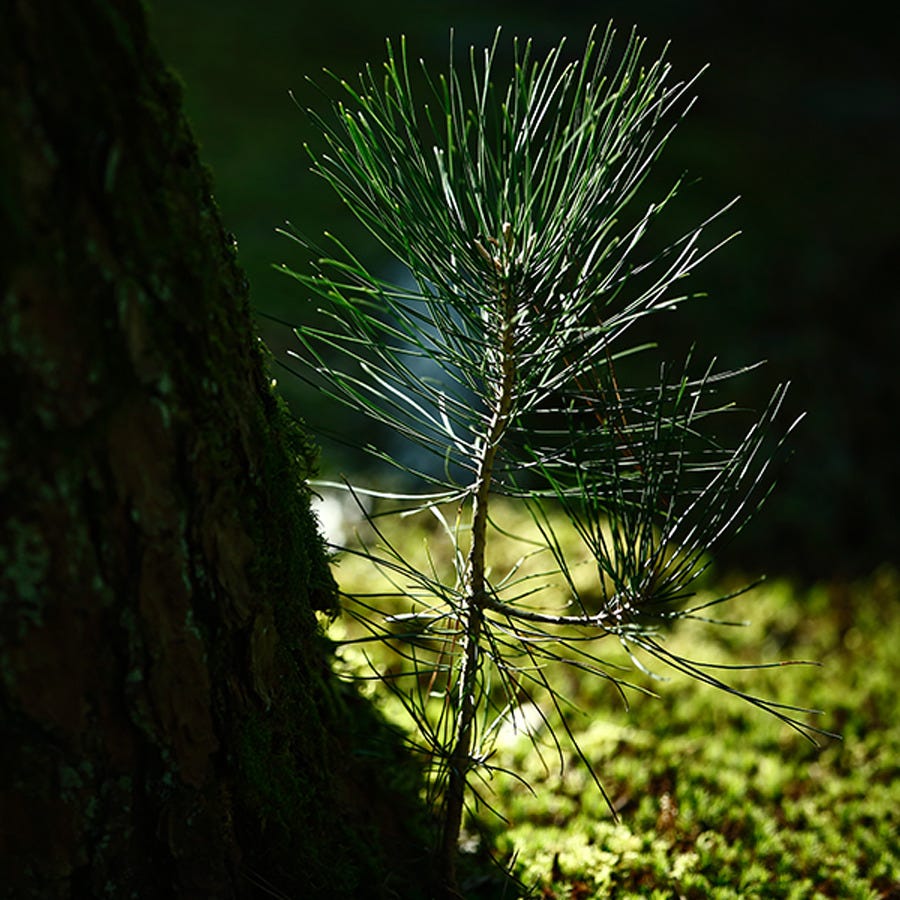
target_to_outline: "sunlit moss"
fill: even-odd
[[[745,628],[686,623],[668,637],[686,655],[702,659],[749,663],[795,658],[822,660],[823,666],[801,666],[732,673],[741,687],[784,702],[823,709],[816,722],[844,736],[815,749],[787,727],[740,702],[683,678],[655,683],[636,672],[635,681],[656,691],[657,697],[634,694],[627,710],[603,681],[583,677],[567,683],[576,710],[567,720],[618,810],[622,821],[616,826],[600,794],[579,762],[563,752],[563,772],[546,723],[539,727],[541,755],[525,736],[498,743],[493,763],[517,773],[533,790],[511,776],[494,776],[489,799],[506,823],[482,806],[468,824],[535,896],[566,898],[684,898],[688,900],[768,898],[882,898],[900,890],[900,852],[895,838],[900,826],[900,700],[896,689],[900,668],[895,649],[900,639],[900,575],[887,568],[856,584],[797,590],[787,581],[770,582],[725,606],[721,617],[749,621]],[[347,555],[336,570],[343,592],[372,588],[371,565]],[[436,539],[436,531],[407,527],[390,534],[410,553]],[[376,665],[391,661],[390,649],[371,647],[370,657]],[[384,711],[402,721],[400,704],[383,703]],[[340,634],[354,630],[339,618]]]

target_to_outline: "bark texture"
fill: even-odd
[[[393,737],[363,702],[331,679],[313,610],[333,603],[333,587],[302,484],[312,457],[308,443],[273,394],[249,314],[248,291],[180,109],[180,91],[149,43],[138,2],[19,0],[4,3],[0,40],[0,272],[2,276],[0,497],[0,895],[18,898],[417,896],[419,839],[412,772]]]

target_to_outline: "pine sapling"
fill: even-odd
[[[691,102],[695,79],[673,83],[665,56],[643,64],[644,42],[632,33],[619,57],[613,60],[614,29],[592,33],[579,60],[566,62],[564,41],[537,60],[531,42],[515,42],[509,79],[500,78],[500,31],[488,48],[451,61],[443,75],[409,63],[406,42],[389,43],[383,69],[366,68],[355,86],[342,81],[332,117],[312,116],[327,142],[323,152],[310,151],[313,166],[409,276],[395,283],[370,270],[333,236],[329,252],[291,233],[314,256],[309,271],[288,270],[317,306],[296,331],[298,374],[352,413],[420,448],[414,460],[388,446],[366,445],[373,457],[423,486],[419,493],[381,495],[395,512],[434,514],[452,550],[449,573],[408,559],[371,516],[375,543],[345,549],[371,559],[396,585],[395,603],[385,612],[358,596],[345,604],[371,641],[389,643],[406,661],[405,670],[379,673],[410,716],[410,741],[432,765],[431,796],[443,819],[437,854],[449,897],[456,888],[455,864],[466,799],[486,770],[499,728],[525,701],[556,714],[565,700],[548,664],[561,662],[627,689],[623,674],[597,654],[612,638],[643,671],[640,654],[755,704],[814,741],[815,728],[799,717],[805,710],[750,695],[719,679],[717,668],[681,656],[662,641],[661,631],[676,619],[701,618],[715,601],[691,601],[716,549],[740,531],[770,490],[772,457],[791,428],[779,425],[784,385],[739,440],[728,447],[715,438],[713,424],[730,409],[718,392],[739,371],[664,365],[645,385],[620,378],[625,358],[645,349],[635,327],[685,302],[684,279],[724,242],[704,246],[707,219],[662,249],[648,247],[651,227],[683,189],[681,180],[647,203],[647,176]],[[540,591],[543,580],[517,566],[497,573],[489,567],[494,503],[500,496],[527,508],[545,558],[565,590]],[[573,569],[584,557],[590,560],[593,582],[589,597]],[[563,715],[552,739],[572,738]],[[357,499],[379,492],[342,484]],[[560,537],[560,515],[577,540]],[[575,743],[600,792],[603,785]]]

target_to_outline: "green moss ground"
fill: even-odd
[[[568,722],[619,813],[617,823],[582,765],[563,741],[563,773],[546,726],[539,733],[541,755],[525,736],[512,734],[498,744],[492,763],[513,771],[531,786],[533,794],[517,778],[495,775],[488,798],[506,822],[481,805],[469,816],[467,848],[486,850],[514,871],[522,886],[520,896],[582,900],[606,898],[900,898],[900,702],[896,693],[900,674],[900,574],[886,567],[857,583],[828,583],[801,589],[784,581],[769,582],[727,604],[727,618],[751,620],[743,629],[687,622],[668,638],[672,646],[695,659],[723,663],[759,663],[794,658],[820,661],[821,665],[729,672],[733,684],[765,697],[825,711],[809,721],[842,735],[842,741],[823,738],[818,748],[773,718],[740,701],[676,675],[661,683],[635,672],[632,680],[656,690],[657,698],[633,694],[628,710],[607,683],[558,671],[576,708],[566,713]],[[373,575],[367,564],[348,556],[339,561],[336,573],[343,591],[373,590]],[[432,558],[442,559],[436,538],[403,522],[401,541],[413,553],[428,540]],[[712,587],[728,589],[733,579],[720,575]],[[496,551],[501,558],[510,549],[501,541]],[[390,700],[381,701],[388,714],[396,711]]]
[[[900,634],[897,575],[885,571],[856,586],[797,592],[785,583],[762,587],[739,604],[754,621],[747,629],[718,629],[684,637],[684,644],[699,658],[749,662],[791,657],[819,659],[823,666],[744,673],[740,684],[784,702],[815,706],[825,711],[820,723],[843,734],[843,741],[824,740],[818,750],[772,718],[692,682],[675,681],[659,686],[660,699],[636,697],[629,712],[615,705],[609,692],[585,681],[576,687],[581,713],[570,723],[621,814],[616,825],[579,765],[545,772],[526,740],[503,750],[501,762],[525,776],[537,793],[533,796],[509,779],[497,784],[499,805],[510,825],[486,822],[498,852],[508,858],[517,851],[519,879],[546,897],[613,898],[873,898],[900,897],[900,722],[896,686],[900,672],[895,650]]]

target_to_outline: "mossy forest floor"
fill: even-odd
[[[822,664],[724,673],[740,688],[781,702],[825,711],[809,721],[842,735],[841,741],[823,738],[817,748],[782,723],[741,701],[677,675],[659,683],[634,670],[627,677],[656,691],[657,697],[631,693],[627,710],[607,681],[556,671],[574,705],[563,712],[583,751],[598,774],[619,816],[616,822],[585,768],[563,739],[563,769],[547,728],[536,716],[539,752],[526,735],[505,727],[490,762],[517,775],[494,775],[484,796],[503,819],[480,803],[467,819],[464,849],[489,853],[517,876],[520,889],[507,888],[502,896],[588,900],[604,898],[761,898],[900,898],[900,572],[884,567],[860,583],[827,582],[801,590],[784,581],[768,582],[725,605],[721,618],[749,620],[747,627],[719,627],[700,622],[682,623],[667,640],[682,653],[698,660],[734,664],[794,659],[815,660]],[[349,555],[339,558],[335,573],[343,591],[372,593],[378,577],[367,562]],[[441,565],[436,534],[405,520],[393,534],[411,553],[428,544],[432,562]],[[400,707],[369,682],[385,711],[401,720]],[[733,579],[719,574],[705,589],[729,590]],[[479,897],[495,896],[472,880],[464,889]],[[347,633],[345,618],[332,625],[333,637]],[[347,668],[359,671],[359,658],[344,652]],[[498,556],[511,550],[498,538]]]

